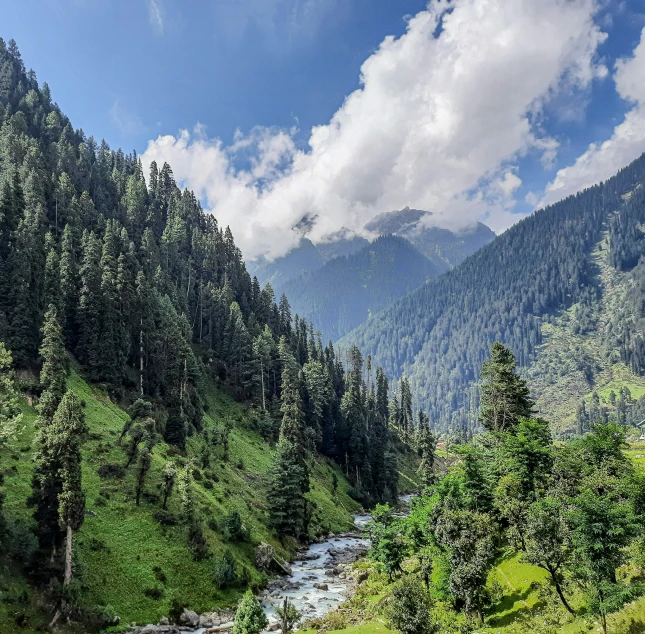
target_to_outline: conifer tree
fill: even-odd
[[[44,436],[44,444],[48,446],[48,454],[55,456],[59,466],[57,476],[60,480],[60,492],[58,496],[58,510],[61,523],[65,526],[66,538],[64,584],[68,585],[72,577],[72,564],[73,532],[79,530],[84,521],[85,495],[82,490],[81,459],[80,447],[88,430],[80,402],[73,392],[68,391],[63,398],[55,414],[51,425],[47,427]]]
[[[289,348],[286,338],[283,336],[280,341],[280,354],[283,365],[282,378],[282,400],[281,411],[283,416],[276,456],[272,467],[270,488],[268,497],[271,520],[273,525],[280,536],[291,536],[298,537],[304,529],[307,509],[305,496],[309,489],[309,474],[306,459],[306,450],[303,426],[303,416],[299,385],[298,369],[297,364]]]
[[[163,499],[162,502],[162,509],[166,511],[168,500],[174,490],[177,474],[177,470],[172,462],[167,462],[162,473],[162,480],[161,487]]]
[[[516,361],[511,351],[499,342],[494,342],[490,350],[490,357],[482,366],[481,378],[482,382],[481,391],[481,398],[480,421],[487,430],[499,432],[514,430],[520,418],[530,418],[533,413],[534,403],[531,398],[526,382],[516,374]]]
[[[15,438],[22,415],[19,405],[18,396],[14,381],[14,373],[12,369],[12,358],[11,354],[5,347],[4,343],[0,342],[0,440],[5,441]]]
[[[424,412],[419,411],[419,422],[417,446],[422,458],[418,470],[418,474],[422,485],[428,487],[435,483],[436,477],[434,470],[434,466],[436,446],[436,440],[429,427],[429,422]]]
[[[232,634],[259,634],[268,627],[268,621],[263,610],[262,606],[251,590],[247,590],[243,597],[235,615],[235,621],[232,630]]]

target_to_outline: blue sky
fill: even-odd
[[[210,134],[230,143],[236,129],[248,131],[255,126],[299,127],[306,131],[313,125],[327,122],[346,96],[357,87],[360,66],[387,34],[401,35],[405,29],[404,16],[425,8],[424,0],[194,0],[189,2],[162,0],[27,0],[19,2],[1,1],[1,37],[16,39],[27,66],[34,68],[40,81],[48,81],[57,102],[77,127],[124,149],[144,150],[150,137],[203,123]]]
[[[205,206],[231,227],[247,255],[279,255],[297,240],[290,228],[304,215],[316,219],[312,238],[321,239],[344,226],[358,231],[373,214],[408,205],[432,210],[436,224],[457,228],[482,219],[499,232],[533,209],[607,177],[645,150],[645,0],[363,0],[24,0],[20,2],[0,1],[1,37],[16,39],[27,67],[32,67],[75,126],[124,150],[136,149],[147,162],[169,160],[179,181],[196,190]]]

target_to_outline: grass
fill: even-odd
[[[546,571],[522,561],[521,553],[507,552],[489,573],[489,585],[496,581],[504,588],[503,598],[486,616],[484,625],[475,628],[479,634],[556,634],[580,634],[598,631],[599,623],[585,617],[582,597],[579,593],[568,590],[568,597],[577,614],[574,618],[566,612],[555,595],[548,590],[548,580]],[[641,597],[608,618],[609,630],[612,634],[637,634],[645,631],[645,597]],[[373,572],[366,583],[360,586],[360,593],[370,593],[359,601],[352,600],[348,605],[356,604],[358,610],[353,616],[357,616],[366,604],[372,604],[389,594],[390,588],[384,576]],[[366,622],[339,630],[326,630],[347,634],[385,633],[393,631],[387,628],[383,615],[374,615],[373,611],[367,611]],[[435,616],[445,623],[443,633],[459,631],[458,625],[445,613],[443,604],[437,603]],[[370,568],[365,562],[355,565],[362,570]],[[414,569],[414,561],[406,563],[405,569]],[[305,634],[312,634],[317,630],[307,630]]]
[[[272,461],[272,451],[255,428],[258,412],[236,402],[214,386],[209,385],[204,428],[220,427],[228,420],[233,426],[229,439],[229,460],[218,457],[206,468],[197,468],[200,478],[194,480],[195,505],[204,525],[204,534],[213,557],[196,562],[188,546],[187,527],[182,523],[164,527],[152,517],[160,509],[159,486],[161,471],[169,458],[181,464],[191,457],[197,460],[203,441],[199,434],[187,439],[187,458],[172,455],[164,442],[155,446],[145,492],[139,507],[135,506],[135,469],[132,465],[122,478],[102,479],[97,472],[105,464],[125,465],[126,457],[117,440],[128,415],[102,391],[86,383],[75,371],[71,373],[67,386],[82,399],[90,434],[83,448],[83,487],[86,493],[87,518],[75,539],[76,576],[80,584],[80,604],[86,606],[109,606],[121,617],[121,623],[154,623],[168,614],[173,597],[198,613],[234,604],[243,589],[217,590],[212,581],[213,561],[229,549],[249,584],[261,582],[261,576],[253,566],[254,546],[262,540],[271,543],[285,556],[290,555],[288,546],[277,541],[268,527],[266,500],[266,476]],[[0,449],[5,495],[4,513],[9,529],[11,550],[27,554],[34,546],[30,531],[31,511],[26,504],[31,488],[35,410],[24,403],[24,428],[16,442]],[[352,525],[351,515],[359,505],[348,496],[349,483],[334,465],[320,458],[313,463],[311,500],[315,503],[312,529],[320,533],[344,531]],[[20,566],[6,557],[0,559],[0,632],[31,634],[48,619],[36,605],[38,598],[21,574]],[[235,509],[252,535],[249,543],[226,543],[218,528],[218,521]],[[176,492],[167,505],[172,515],[181,516]],[[160,589],[160,598],[149,597],[144,590]],[[335,471],[338,484],[336,494],[332,495],[332,478]],[[18,630],[17,619],[25,626]]]
[[[583,400],[589,402],[595,390],[604,404],[609,404],[611,390],[618,396],[621,387],[628,387],[633,398],[638,399],[645,394],[645,378],[634,374],[619,358],[616,351],[607,347],[605,332],[624,306],[626,294],[630,292],[629,274],[615,270],[608,262],[607,235],[606,231],[598,246],[605,245],[593,252],[592,259],[596,268],[598,285],[601,291],[600,297],[591,309],[594,326],[589,332],[581,333],[576,332],[576,311],[578,307],[574,305],[542,324],[542,344],[537,347],[531,367],[525,370],[530,389],[536,400],[539,413],[550,422],[556,433],[576,429],[576,410]]]

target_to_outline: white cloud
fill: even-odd
[[[240,135],[231,147],[205,137],[203,130],[163,136],[149,142],[143,161],[169,161],[178,180],[195,190],[223,225],[229,224],[248,258],[265,252],[273,256],[286,252],[297,238],[289,229],[303,216],[317,217],[311,236],[316,241],[344,226],[358,232],[374,214],[407,206],[436,212],[446,226],[461,226],[483,217],[495,231],[506,229],[516,218],[510,208],[519,179],[512,171],[517,158],[528,152],[537,152],[547,164],[554,160],[558,143],[542,136],[536,124],[545,105],[564,91],[582,89],[604,72],[595,61],[596,48],[606,37],[593,22],[596,0],[437,0],[409,20],[407,31],[401,38],[387,37],[361,67],[361,88],[350,94],[328,124],[312,128],[307,150],[297,149],[291,133],[257,129],[247,138]],[[250,168],[238,170],[236,159],[243,150],[256,157]]]
[[[641,33],[641,38],[631,57],[617,61],[614,77],[618,94],[625,100],[634,104],[632,109],[627,112],[623,121],[615,127],[611,137],[600,144],[592,143],[584,153],[572,165],[558,171],[555,178],[548,186],[540,204],[549,204],[612,176],[619,168],[626,165],[645,152],[645,27]]]
[[[164,24],[162,8],[160,0],[147,0],[149,21],[150,23],[159,35],[163,35],[164,31]]]

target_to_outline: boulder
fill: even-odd
[[[159,625],[165,626],[170,625],[169,619],[167,617],[163,616],[164,617],[161,617],[159,621]]]
[[[322,591],[327,591],[330,589],[329,588],[328,584],[324,583],[314,583],[313,586],[315,588]]]
[[[195,611],[189,610],[185,608],[183,612],[179,618],[180,624],[189,626],[195,628],[199,626],[200,617]]]
[[[212,628],[215,624],[212,619],[212,615],[208,614],[203,614],[199,616],[198,627],[203,628]]]

